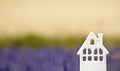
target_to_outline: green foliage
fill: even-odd
[[[44,37],[39,35],[29,34],[30,35],[18,36],[14,37],[0,38],[0,46],[5,47],[11,46],[22,47],[37,47],[50,46],[48,47],[53,46],[57,46],[55,45],[59,46],[70,47],[76,46],[80,46],[82,43],[83,45],[83,43],[87,36],[81,35],[83,36],[76,36],[62,37],[50,37],[52,38]],[[111,47],[114,46],[119,46],[120,44],[120,38],[118,37],[104,37],[104,44]]]
[[[31,47],[35,46],[33,47],[40,46],[44,46],[46,44],[45,39],[41,36],[32,35],[30,34],[31,35],[20,36],[5,38],[3,39],[2,37],[0,40],[0,46],[6,47],[11,46],[24,47]]]
[[[22,46],[28,47],[28,46],[32,47],[30,46],[34,47],[33,46],[35,47],[38,46],[42,46],[46,44],[44,43],[46,43],[44,38],[42,37],[37,36],[33,35],[28,35],[26,36],[18,37],[11,39],[11,45],[19,46],[23,47]]]

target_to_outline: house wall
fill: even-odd
[[[84,61],[82,60],[82,56],[80,56],[80,71],[107,71],[106,64],[106,56],[103,56],[103,61],[98,61],[100,60],[96,61],[92,60],[93,61]]]

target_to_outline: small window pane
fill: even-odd
[[[91,45],[94,45],[95,43],[93,38],[90,42]]]
[[[99,49],[99,54],[103,54],[103,53],[102,49]]]
[[[103,61],[103,56],[100,56],[99,60],[100,58],[100,61]]]
[[[86,49],[84,49],[83,52],[83,54],[86,54]]]
[[[94,54],[97,54],[97,49],[95,49],[94,52]]]
[[[86,56],[83,56],[83,61],[86,61]]]
[[[96,56],[94,56],[94,60],[97,61],[98,59],[98,57]]]
[[[88,61],[91,61],[92,59],[92,57],[90,56],[88,56]]]
[[[91,49],[88,49],[88,54],[91,54]]]

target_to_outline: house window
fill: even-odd
[[[94,52],[94,54],[97,54],[97,49],[95,49]]]
[[[103,61],[103,56],[100,56],[99,59],[101,61]]]
[[[102,48],[101,50],[99,47],[99,54],[103,54]]]
[[[88,49],[88,54],[91,54],[91,49]]]
[[[91,39],[90,44],[93,45],[95,44],[94,39]]]
[[[94,61],[97,61],[98,59],[98,57],[96,56],[94,56]]]
[[[103,52],[101,48],[98,49],[95,49],[94,52],[95,55],[99,55],[98,56],[94,56],[94,61],[99,61],[97,60],[102,61],[103,61],[103,54],[102,56]]]
[[[92,60],[92,56],[89,54],[93,54],[92,53],[91,49],[89,49],[85,48],[84,50],[83,48],[83,59],[81,60],[86,61],[91,61]],[[88,57],[88,55],[89,55],[89,56]]]
[[[86,61],[86,56],[83,56],[83,61]]]
[[[88,56],[88,61],[91,61],[92,59],[92,57],[90,56]]]
[[[83,54],[86,54],[86,49],[83,49]]]

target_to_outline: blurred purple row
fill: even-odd
[[[79,59],[77,55],[76,55],[78,48],[68,49],[58,47],[50,48],[45,48],[39,49],[41,48],[35,48],[21,49],[10,47],[11,48],[3,49],[1,47],[0,52],[0,71],[79,71]],[[113,49],[109,50],[110,52],[110,53],[107,57],[107,59],[108,71],[120,71],[120,48],[116,48],[118,49]]]

